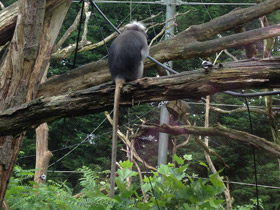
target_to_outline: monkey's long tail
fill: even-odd
[[[112,145],[111,164],[110,184],[110,197],[112,198],[114,197],[115,185],[115,179],[116,165],[117,147],[117,140],[118,122],[119,109],[120,95],[121,89],[124,83],[124,80],[116,79],[115,82],[116,86],[115,89],[114,104],[113,123],[113,128]]]

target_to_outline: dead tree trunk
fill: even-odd
[[[51,157],[53,156],[51,151],[48,150],[48,131],[49,131],[47,123],[43,123],[45,124],[41,124],[36,130],[36,162],[35,169],[37,169],[35,172],[34,181],[38,184],[43,183],[45,180],[43,175],[47,176],[47,171]]]
[[[35,0],[21,0],[17,2],[18,10],[17,19],[13,37],[5,57],[1,59],[0,68],[0,111],[29,101],[34,98],[41,80],[48,68],[53,46],[58,34],[67,11],[71,3],[71,0],[43,0],[39,1]],[[0,178],[0,206],[2,204],[10,176],[23,139],[23,134],[16,136],[2,136],[0,133]]]

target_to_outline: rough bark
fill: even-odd
[[[36,56],[38,52],[38,48],[39,40],[42,28],[42,22],[46,13],[43,9],[45,6],[45,1],[37,2],[32,1],[28,2],[23,0],[19,2],[20,13],[18,15],[17,24],[13,39],[10,44],[8,52],[4,60],[1,64],[0,75],[1,88],[0,95],[1,101],[0,106],[0,110],[3,110],[9,107],[26,102],[26,95],[28,95],[27,85],[26,81],[30,80],[31,72],[30,72],[36,61]],[[2,205],[10,176],[23,139],[23,134],[16,138],[12,136],[1,136],[0,138],[1,144],[1,151],[0,157],[1,161],[0,168],[0,205]],[[37,21],[34,17],[38,17]]]
[[[34,181],[38,184],[42,183],[45,181],[42,176],[43,174],[47,176],[47,171],[49,164],[49,162],[52,157],[53,156],[51,151],[48,150],[48,131],[49,131],[47,123],[43,123],[45,124],[41,124],[36,130],[36,162],[35,169],[37,169],[35,172]]]
[[[240,142],[245,144],[249,144],[259,149],[262,149],[274,156],[278,158],[280,157],[280,146],[274,143],[270,142],[265,139],[245,132],[227,128],[222,126],[218,124],[212,127],[206,128],[202,127],[184,126],[172,126],[164,124],[162,125],[145,125],[141,126],[143,130],[144,129],[153,129],[158,132],[163,132],[167,133],[171,135],[181,135],[190,134],[204,136],[221,136],[236,140]]]
[[[125,84],[122,90],[121,99],[121,105],[130,106],[133,104],[167,100],[173,100],[185,98],[198,99],[204,96],[227,90],[254,88],[280,87],[280,66],[279,59],[265,60],[243,62],[235,62],[226,64],[221,68],[218,67],[208,71],[202,70],[198,70],[190,72],[185,72],[175,75],[163,77],[144,78]],[[111,83],[104,83],[104,84],[79,91],[73,92],[70,91],[68,94],[51,97],[42,97],[16,107],[11,108],[0,113],[0,134],[15,134],[36,125],[63,117],[70,116],[74,116],[103,111],[111,109],[113,105],[114,92],[115,86]]]
[[[37,87],[48,68],[53,45],[56,39],[66,13],[71,3],[71,0],[49,0],[45,1],[29,0],[20,0],[16,5],[18,8],[16,25],[14,32],[13,37],[6,53],[2,59],[0,65],[0,112],[8,108],[25,103],[33,99],[37,91]],[[9,136],[4,136],[5,134],[0,132],[0,158],[1,162],[0,167],[0,205],[2,204],[8,182],[12,172],[14,164],[22,142],[23,136],[21,133],[17,137]],[[7,11],[4,10],[0,13],[2,14]]]
[[[17,19],[18,11],[18,2],[15,2],[15,3],[6,8],[1,11],[0,12],[0,46],[11,40],[15,29]]]
[[[280,25],[275,25],[265,28],[257,29],[247,32],[237,34],[230,36],[204,42],[200,42],[187,40],[183,37],[171,39],[163,42],[150,49],[150,55],[163,63],[170,60],[181,59],[187,59],[195,57],[202,57],[226,48],[237,47],[263,39],[280,35]],[[103,83],[111,79],[108,69],[108,65],[107,60],[101,60],[99,61],[90,63],[77,68],[65,74],[53,78],[42,84],[39,89],[37,97],[57,95],[69,91],[75,91]],[[156,65],[147,59],[145,63],[145,68],[149,68]]]
[[[177,59],[185,59],[199,56],[202,57],[210,53],[215,52],[228,47],[234,47],[255,42],[255,41],[279,35],[280,29],[278,25],[270,26],[270,27],[242,33],[235,35],[209,41],[204,41],[219,33],[264,15],[275,11],[280,8],[280,4],[278,0],[269,0],[261,4],[245,9],[235,10],[221,17],[216,18],[207,23],[191,27],[180,33],[170,41],[161,43],[151,48],[150,51],[151,56],[162,62]],[[95,62],[79,68],[64,75],[56,77],[42,85],[37,96],[48,95],[45,92],[49,90],[49,96],[56,95],[69,91],[74,91],[100,84],[111,79],[108,70],[106,61],[101,61],[99,62]],[[6,28],[11,26],[13,21],[5,24],[0,21],[0,27]],[[146,64],[146,68],[156,65],[147,59]],[[2,15],[4,19],[10,19],[0,12],[0,19]],[[0,34],[7,34],[0,31]],[[85,72],[81,70],[85,68]],[[233,43],[232,40],[236,40]]]
[[[46,181],[43,176],[44,174],[46,179],[48,170],[48,168],[50,160],[53,156],[52,152],[48,150],[48,141],[49,129],[47,123],[43,123],[37,128],[36,129],[36,157],[35,170],[34,181],[38,184],[40,184]],[[42,77],[42,81],[46,81],[46,76]]]

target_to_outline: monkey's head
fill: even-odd
[[[143,24],[143,23],[135,21],[132,21],[132,22],[126,25],[125,26],[124,31],[130,30],[134,30],[139,31],[145,34],[146,34],[145,29],[146,31],[146,28]]]

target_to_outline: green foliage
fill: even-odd
[[[235,210],[248,210],[255,209],[257,206],[257,201],[254,199],[250,199],[251,203],[249,204],[247,204],[243,206],[237,205],[236,208],[232,209]],[[259,200],[259,205],[261,209],[264,209],[263,205],[261,200]]]
[[[97,174],[91,170],[85,167],[82,168],[83,176],[80,181],[80,183],[83,187],[79,195],[73,196],[72,191],[65,183],[61,183],[50,181],[46,184],[36,185],[33,181],[25,182],[28,177],[33,176],[33,173],[29,171],[27,172],[23,171],[20,167],[15,167],[14,175],[11,179],[5,198],[12,210],[13,209],[26,210],[38,209],[42,209],[46,210],[51,209],[68,210],[87,209],[103,209],[97,207],[101,206],[104,209],[110,209],[114,206],[115,200],[111,199],[103,194],[100,190],[103,184],[95,182],[98,178]]]
[[[2,1],[2,2],[4,5],[6,7],[12,4],[18,0],[4,0],[6,1]]]
[[[95,171],[102,171],[109,168],[111,148],[111,125],[106,122],[94,133],[94,137],[91,142],[86,141],[68,156],[53,166],[53,170],[72,170],[82,165],[86,165]],[[55,161],[66,153],[85,138],[95,129],[104,118],[104,113],[92,115],[62,119],[49,123],[50,130],[49,135],[49,149],[55,152],[51,162]],[[230,165],[230,169],[225,169],[220,175],[228,176],[231,181],[254,183],[252,153],[251,148],[238,142],[219,137],[210,137],[210,146],[225,159],[226,163]],[[84,202],[90,198],[81,198],[72,200],[72,195],[80,192],[92,194],[86,188],[95,184],[94,191],[108,186],[103,182],[99,180],[98,174],[88,170],[87,175],[83,176],[79,186],[77,177],[73,175],[67,177],[67,184],[57,184],[58,177],[55,182],[40,186],[45,193],[57,195],[54,199],[62,199],[61,203],[66,202],[56,193],[60,191],[60,195],[68,196],[71,202]],[[155,191],[159,199],[159,205],[164,205],[161,203],[177,199],[176,195],[181,193],[166,185],[173,182],[178,188],[182,183],[192,186],[202,187],[206,185],[203,180],[196,184],[192,183],[193,179],[187,178],[180,180],[171,165],[158,168],[162,174],[157,174],[150,177],[152,184],[156,186]],[[124,177],[135,176],[135,172],[130,171],[129,167],[123,166],[123,169],[119,171],[120,175],[117,179],[118,188],[116,198],[112,201],[106,196],[98,194],[98,200],[106,199],[107,205],[126,209],[126,205],[133,207],[137,202],[137,208],[142,209],[148,208],[141,195],[137,195],[141,192],[135,183],[127,189]],[[218,17],[232,10],[234,6],[201,6],[181,5],[176,8],[178,12],[192,11],[186,15],[177,17],[177,28],[178,32],[185,30],[191,25],[195,25],[207,22],[212,18]],[[278,186],[279,169],[277,160],[261,152],[257,152],[257,163],[259,183],[266,185]],[[152,109],[148,104],[121,110],[120,119],[120,126],[129,122],[129,127],[133,127],[138,117],[147,119],[147,121],[157,123],[159,119],[159,109],[145,114]],[[210,124],[219,123],[230,128],[246,131],[250,130],[247,112],[228,114],[223,114],[211,111]],[[193,159],[188,168],[188,174],[197,174],[201,177],[208,177],[209,172],[206,167],[201,167],[199,163],[204,160],[203,149],[194,142],[190,142],[187,146],[179,149],[176,153],[181,157],[185,154],[192,154]],[[99,3],[100,8],[115,25],[129,23],[130,4],[105,4]],[[9,203],[15,203],[19,200],[25,198],[31,201],[36,198],[38,203],[47,201],[38,197],[32,198],[33,193],[39,192],[39,189],[27,188],[30,176],[25,175],[23,180],[23,172],[17,168],[19,177],[14,177],[12,185],[19,188],[18,198]],[[256,195],[254,187],[231,185],[231,194],[234,198],[234,205],[240,209],[253,208],[252,204],[245,204]],[[133,4],[132,19],[142,19],[148,17],[161,11],[163,13],[153,22],[164,22],[165,6],[142,4]],[[24,154],[26,158],[17,160],[21,167],[34,168],[35,157],[29,157],[35,154],[35,131],[28,131],[23,144]],[[88,39],[94,43],[102,40],[101,29],[106,37],[113,31],[103,19],[97,13],[100,29],[94,17],[90,18]],[[254,134],[272,141],[272,137],[267,116],[252,113]],[[278,209],[280,201],[279,190],[275,189],[261,188],[260,196],[266,209]],[[100,59],[108,53],[104,46],[91,51],[79,53],[77,57],[77,66]],[[74,55],[61,61],[52,62],[49,69],[48,76],[65,73],[71,70]],[[201,68],[201,60],[197,58],[174,61],[174,69],[180,72]],[[156,163],[157,142],[147,144],[143,143],[141,148],[142,158],[151,164]],[[199,126],[204,126],[204,105],[192,105],[189,117],[190,122]],[[244,105],[243,99],[220,94],[211,97],[212,103],[234,105]],[[82,4],[73,3],[62,27],[60,37],[72,23]],[[145,177],[145,191],[148,195],[151,208],[156,208],[154,197],[149,184],[149,179]],[[245,59],[244,49],[240,47],[228,50],[239,59]],[[267,16],[271,24],[278,24],[280,19],[280,12],[275,12]],[[78,32],[76,29],[62,46],[64,47],[76,42]],[[248,99],[251,106],[263,106],[265,101],[261,98]],[[273,47],[273,56],[279,56],[279,40],[275,38],[275,43]],[[259,20],[243,25],[248,29],[260,27]],[[150,30],[148,35],[150,40],[162,29],[158,25],[154,30]],[[100,209],[105,208],[102,203],[91,203],[90,209]],[[223,53],[217,62],[233,61]],[[173,157],[179,167],[187,158]],[[171,136],[172,140],[176,139],[180,143],[186,140],[184,135],[176,137]],[[213,156],[214,165],[218,168],[225,167]],[[191,207],[192,203],[185,203],[181,209],[197,209]],[[155,76],[155,71],[145,71],[145,76]],[[6,6],[17,0],[4,0],[3,2]],[[171,194],[175,192],[175,198],[169,195],[163,196],[162,193],[166,191]],[[232,29],[221,35],[227,35],[235,33]],[[72,191],[67,192],[67,186],[74,186]],[[230,111],[235,107],[219,107]],[[164,176],[168,177],[163,185],[160,180],[164,179]],[[215,55],[209,55],[209,59],[214,60]],[[118,158],[123,159],[123,153],[119,153]],[[66,208],[72,209],[74,205],[70,205]],[[278,101],[274,101],[274,105],[279,105]],[[206,0],[203,2],[211,2],[211,0]],[[233,0],[229,0],[226,2],[234,2]],[[86,184],[91,180],[92,184]],[[199,198],[194,197],[193,201]],[[45,205],[43,209],[48,209]]]
[[[65,183],[61,183],[50,181],[46,184],[37,185],[32,181],[27,181],[33,176],[33,172],[29,171],[23,171],[19,166],[15,167],[14,174],[10,182],[5,199],[12,209],[26,210],[41,209],[99,209],[137,209],[141,210],[150,209],[158,209],[157,205],[162,209],[222,209],[223,200],[219,199],[218,195],[223,192],[223,185],[221,180],[217,178],[216,174],[211,175],[209,180],[205,180],[199,179],[195,180],[186,173],[189,165],[190,155],[183,158],[174,155],[174,160],[178,166],[176,168],[174,164],[162,165],[159,167],[157,172],[153,172],[152,176],[145,176],[143,185],[142,186],[145,196],[140,194],[139,184],[133,183],[128,187],[127,178],[138,176],[138,173],[130,170],[133,165],[130,161],[121,162],[122,169],[118,169],[118,175],[116,178],[116,185],[117,185],[115,197],[112,199],[103,191],[108,192],[110,186],[97,173],[86,167],[79,170],[84,173],[79,182],[83,189],[74,197],[73,192]]]

